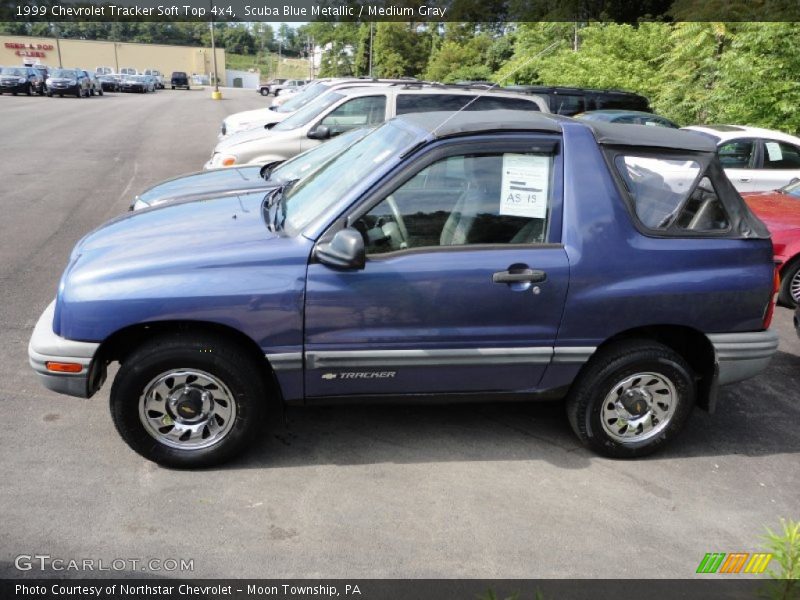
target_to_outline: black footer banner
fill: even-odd
[[[715,576],[708,579],[676,580],[610,580],[590,579],[568,580],[456,580],[416,579],[412,580],[384,579],[266,579],[262,580],[220,579],[205,580],[169,579],[25,579],[0,581],[0,599],[81,600],[88,599],[111,600],[167,600],[220,599],[243,600],[307,600],[329,598],[372,600],[623,600],[696,600],[779,598],[798,598],[798,588],[785,582],[739,577],[724,578]]]

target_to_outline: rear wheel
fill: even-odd
[[[150,341],[129,356],[119,370],[112,387],[110,402],[111,413],[117,430],[130,447],[145,458],[166,466],[179,468],[204,467],[223,462],[242,452],[259,428],[267,393],[262,372],[265,367],[236,345],[214,336],[176,335]]]
[[[268,96],[269,94],[269,93],[268,89],[262,88],[260,91],[261,95],[264,96]]]
[[[682,357],[669,348],[658,343],[644,340],[630,340],[617,343],[601,351],[586,367],[574,384],[567,402],[567,412],[571,426],[583,443],[596,452],[613,458],[635,458],[655,452],[675,436],[686,423],[695,401],[695,381],[690,367]]]
[[[781,276],[781,282],[778,299],[781,304],[790,308],[795,308],[800,302],[800,257],[796,257],[784,270]]]

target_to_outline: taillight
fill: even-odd
[[[778,295],[780,288],[780,275],[777,266],[774,271],[772,293],[764,314],[763,325],[763,329],[767,329],[770,327],[773,317]]]

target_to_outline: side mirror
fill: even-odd
[[[315,255],[319,262],[330,267],[344,269],[363,269],[365,265],[365,253],[364,240],[361,234],[354,228],[346,228],[337,232],[329,242],[322,242],[317,245]]]
[[[322,140],[328,140],[331,136],[331,131],[327,126],[323,125],[318,125],[312,129],[308,132],[307,137],[311,139]]]

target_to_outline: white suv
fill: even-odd
[[[144,75],[148,75],[152,76],[155,80],[157,88],[161,89],[165,89],[163,74],[159,70],[153,69],[147,69],[144,71]]]

